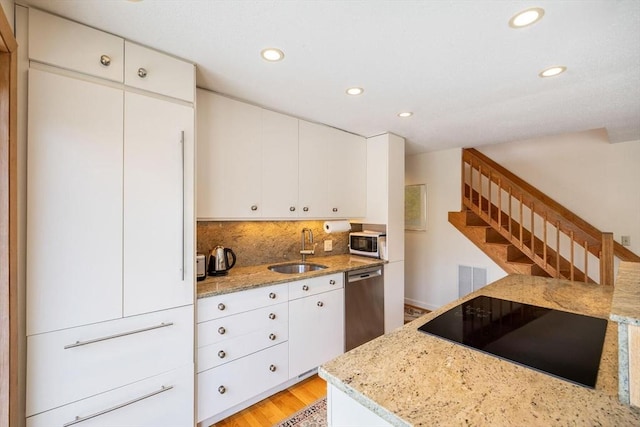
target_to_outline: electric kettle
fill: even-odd
[[[236,255],[231,249],[220,246],[216,246],[210,253],[208,267],[208,276],[217,276],[226,275],[231,268],[236,264]],[[231,255],[231,261],[229,261],[229,255]]]

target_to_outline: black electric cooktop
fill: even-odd
[[[596,382],[607,324],[608,320],[484,296],[479,296],[463,303],[443,313],[419,327],[420,331],[433,335],[470,347],[583,386],[594,388]]]

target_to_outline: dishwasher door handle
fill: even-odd
[[[358,273],[359,272],[353,272],[348,274],[347,279],[348,283],[356,282],[359,281],[373,278],[382,276],[382,269],[378,268],[378,269],[371,271],[362,272]]]

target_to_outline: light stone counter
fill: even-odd
[[[463,301],[458,300],[420,318],[391,333],[374,340],[339,357],[320,367],[319,375],[331,384],[391,424],[401,426],[438,426],[459,425],[492,426],[607,425],[616,426],[640,426],[640,411],[620,403],[617,397],[617,323],[610,321],[607,329],[596,389],[589,389],[418,331],[418,326]],[[512,275],[491,284],[467,296],[463,300],[484,295],[609,319],[613,288],[603,286],[529,276]]]
[[[197,282],[197,297],[201,298],[245,290],[258,287],[288,282],[358,269],[366,267],[385,264],[384,260],[351,255],[347,254],[321,257],[308,257],[306,262],[324,265],[326,269],[298,274],[286,274],[270,271],[267,267],[278,263],[244,267],[232,268],[228,275],[222,276],[207,277],[204,281]]]

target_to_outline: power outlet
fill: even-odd
[[[630,240],[630,236],[621,236],[621,244],[624,246],[629,246],[631,245]]]
[[[332,251],[332,246],[333,241],[331,240],[324,240],[324,251],[327,252]]]

